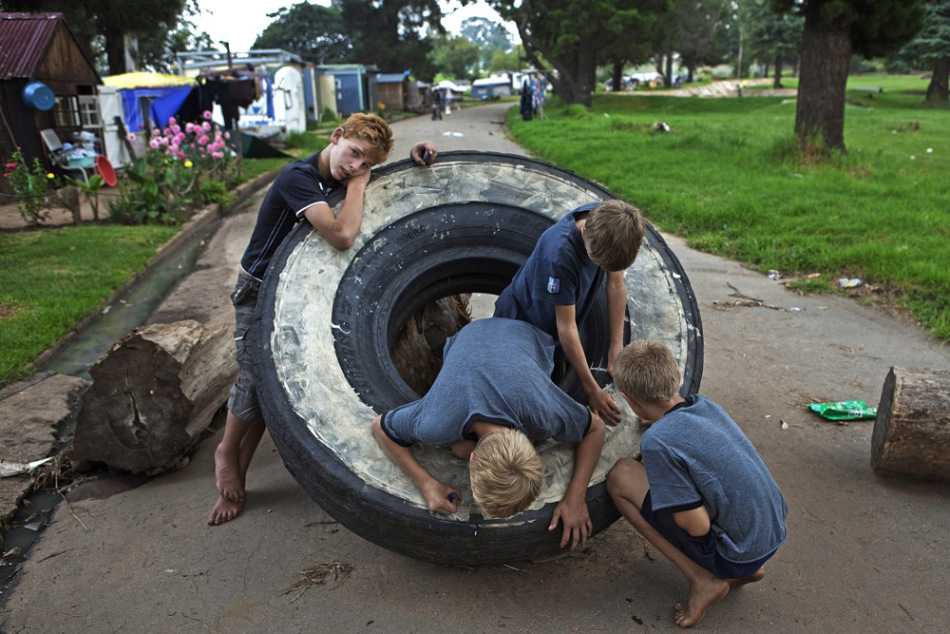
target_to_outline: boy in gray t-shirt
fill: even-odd
[[[629,344],[616,358],[614,369],[615,384],[632,409],[648,426],[641,439],[642,463],[629,458],[620,459],[608,475],[608,492],[623,516],[683,573],[690,585],[687,605],[676,604],[675,622],[684,628],[693,625],[704,616],[706,609],[723,598],[730,589],[764,578],[764,564],[786,539],[786,503],[778,487],[753,445],[721,407],[697,393],[683,398],[679,393],[680,375],[671,351],[658,341],[642,340]]]
[[[562,547],[572,540],[572,546],[583,545],[593,529],[584,497],[605,438],[604,422],[561,390],[552,381],[554,338],[526,322],[498,317],[472,321],[445,344],[443,368],[425,397],[379,415],[373,422],[373,433],[388,456],[412,479],[432,511],[448,515],[456,512],[462,492],[436,480],[419,464],[409,447],[415,442],[449,448],[458,458],[469,459],[473,496],[488,516],[508,517],[524,510],[538,497],[541,481],[541,461],[531,442],[546,439],[578,443],[574,472],[563,501],[556,507],[549,530],[564,520]]]

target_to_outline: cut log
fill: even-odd
[[[950,370],[915,369],[892,367],[885,380],[872,437],[871,465],[874,470],[898,473],[924,479],[950,480]]]
[[[192,319],[168,324],[154,324],[137,329],[114,345],[90,370],[93,384],[83,397],[73,444],[73,455],[76,459],[101,462],[115,468],[135,473],[158,473],[175,468],[210,423],[216,411],[226,402],[230,388],[236,378],[238,366],[235,358],[233,337],[228,326],[210,330]]]

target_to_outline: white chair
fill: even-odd
[[[56,133],[53,129],[44,129],[39,132],[50,153],[52,159],[56,166],[66,172],[73,171],[78,171],[81,175],[84,182],[88,183],[88,176],[85,167],[74,165],[69,165],[68,158],[64,152],[64,148],[63,144]]]

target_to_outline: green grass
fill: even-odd
[[[884,93],[849,92],[845,129],[848,154],[810,162],[800,159],[794,140],[795,101],[779,97],[721,99],[603,94],[595,96],[593,110],[547,106],[545,121],[523,122],[513,109],[507,119],[516,140],[539,157],[600,183],[640,208],[655,227],[683,237],[695,248],[735,259],[763,272],[774,268],[789,277],[819,272],[824,285],[807,285],[833,291],[837,277],[858,277],[869,283],[893,283],[903,292],[902,300],[937,337],[950,341],[950,128],[950,110],[924,107],[919,93],[927,84],[917,77],[856,77],[848,85],[882,86]],[[670,133],[653,134],[652,123],[662,120],[671,126]]]
[[[85,316],[100,308],[104,300],[134,274],[142,271],[150,257],[178,231],[179,227],[157,226],[85,226],[0,234],[0,386],[29,375],[29,363],[46,349],[58,341]]]

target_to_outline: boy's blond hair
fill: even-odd
[[[592,261],[608,272],[621,271],[632,265],[638,253],[645,231],[645,223],[641,212],[635,207],[621,200],[608,200],[593,208],[588,214],[585,225],[585,242]]]
[[[393,150],[394,143],[392,130],[385,120],[374,114],[355,113],[348,117],[341,127],[343,131],[343,138],[352,138],[359,139],[368,143],[368,159],[374,165],[379,164],[387,159]]]
[[[490,433],[482,437],[476,447],[470,466],[470,482],[474,499],[489,517],[506,518],[525,510],[539,496],[542,480],[542,469],[540,457],[531,442],[524,433],[514,429],[507,429]]]
[[[680,384],[680,375],[677,363],[672,353],[664,344],[654,340],[642,339],[628,344],[617,356],[614,363],[613,377],[616,387],[625,395],[640,402],[653,403],[673,399],[678,392]]]

